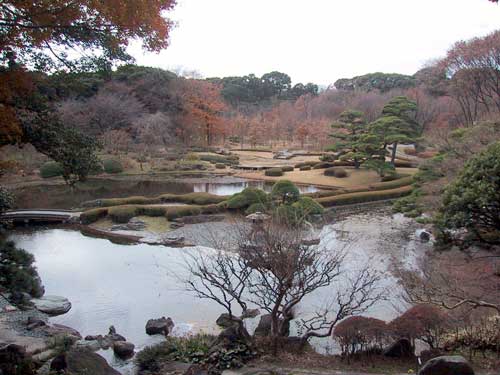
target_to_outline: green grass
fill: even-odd
[[[229,198],[225,196],[221,196],[203,192],[197,192],[199,193],[175,194],[164,194],[156,197],[132,196],[132,197],[104,199],[100,200],[100,207],[109,207],[127,205],[146,205],[159,204],[171,202],[201,205],[214,204],[220,203]],[[87,205],[91,202],[84,202],[83,205]]]

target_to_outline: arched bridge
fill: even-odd
[[[79,217],[79,213],[67,210],[32,209],[21,209],[15,210],[7,211],[0,215],[0,222],[4,222],[23,223],[35,222],[46,223],[66,223]]]

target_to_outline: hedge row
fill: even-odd
[[[158,217],[163,216],[170,220],[185,216],[189,216],[203,214],[213,214],[225,210],[224,205],[218,204],[219,205],[213,204],[212,205],[200,206],[196,205],[178,206],[157,206],[129,205],[117,206],[106,208],[97,208],[85,211],[80,216],[80,220],[82,224],[90,224],[95,222],[98,220],[107,216],[115,223],[126,223],[132,218],[138,216],[143,216]]]
[[[351,204],[362,203],[374,201],[390,199],[397,198],[410,194],[412,190],[412,186],[404,186],[399,188],[386,190],[376,191],[369,191],[352,193],[342,194],[334,196],[325,197],[321,198],[317,198],[314,200],[322,205],[322,206],[327,207]]]
[[[216,195],[204,192],[196,192],[198,193],[176,194],[165,194],[155,197],[150,198],[142,196],[135,196],[123,198],[114,198],[91,201],[82,203],[82,206],[87,207],[91,207],[95,206],[106,207],[129,205],[145,205],[158,204],[170,202],[201,205],[214,204],[220,203],[226,200],[229,197]]]
[[[218,155],[212,155],[208,154],[206,155],[199,155],[199,159],[203,161],[206,161],[214,164],[218,163],[220,164],[231,165],[235,165],[239,164],[239,157],[236,155],[224,155],[226,156]]]

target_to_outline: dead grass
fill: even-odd
[[[324,170],[320,169],[305,171],[295,170],[292,172],[286,172],[283,177],[275,177],[265,176],[263,171],[256,171],[242,172],[237,174],[238,177],[269,181],[274,181],[285,178],[297,184],[308,184],[333,188],[342,188],[346,189],[363,188],[380,182],[380,177],[373,171],[364,169],[344,168],[348,171],[349,177],[345,178],[338,178],[324,175]],[[413,175],[418,170],[415,168],[397,168],[397,172],[401,174]]]

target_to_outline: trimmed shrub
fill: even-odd
[[[307,166],[312,167],[318,163],[317,161],[310,161],[306,162],[303,162],[295,164],[295,168],[299,168],[300,169],[301,167],[305,167]]]
[[[306,216],[315,215],[319,215],[323,214],[324,210],[323,206],[310,197],[300,197],[298,201],[294,203],[293,204],[294,207],[298,209]]]
[[[299,189],[289,180],[278,180],[273,186],[271,193],[271,198],[274,200],[278,200],[282,203],[290,204],[297,201],[299,199],[300,193]]]
[[[40,174],[42,178],[48,178],[60,176],[63,174],[63,168],[61,164],[57,162],[51,161],[49,161],[41,166],[40,170]]]
[[[114,174],[123,172],[123,167],[120,161],[112,159],[108,159],[103,161],[103,163],[104,171],[109,174]]]
[[[14,196],[10,190],[0,185],[0,213],[1,213],[12,208],[14,204]]]
[[[281,167],[282,171],[285,172],[289,172],[294,170],[294,167],[292,166],[285,166]]]
[[[221,163],[216,163],[215,166],[216,169],[225,169],[226,167],[226,165]]]
[[[325,169],[324,174],[326,176],[336,177],[339,178],[343,178],[348,176],[347,172],[345,169],[337,167],[332,167],[334,168],[329,168]]]
[[[402,178],[402,176],[396,173],[390,173],[386,175],[380,178],[382,182],[387,182],[394,181],[398,179]]]
[[[285,223],[292,226],[299,225],[304,221],[305,217],[302,211],[294,205],[283,204],[275,208],[273,212],[273,216],[278,222]]]
[[[188,161],[198,161],[200,160],[200,156],[197,154],[193,153],[189,153],[185,155],[184,159]]]
[[[267,211],[267,208],[265,204],[261,203],[253,203],[246,209],[245,214],[248,215],[258,212],[259,212],[263,213]]]
[[[382,349],[382,347],[385,343],[385,340],[388,335],[388,331],[386,323],[379,319],[360,316],[353,316],[343,320],[335,326],[333,335],[338,341],[341,347],[342,354],[346,355],[353,354],[360,351],[372,349]]]
[[[270,168],[265,171],[265,175],[268,176],[276,177],[283,176],[283,170],[280,168]]]
[[[255,188],[249,188],[245,188],[242,192],[235,194],[228,199],[226,203],[228,209],[239,209],[246,208],[255,203],[260,203],[264,204],[268,202],[268,198],[267,194],[263,191],[259,189]]]
[[[102,218],[106,217],[108,213],[108,209],[106,208],[94,208],[96,209],[92,209],[82,212],[80,216],[80,222],[83,224],[87,225],[95,222]]]
[[[396,159],[394,165],[395,163],[395,167],[402,168],[416,168],[417,166],[416,164],[410,161],[403,160],[399,159]]]
[[[404,186],[395,189],[375,191],[367,191],[343,194],[333,196],[318,198],[317,197],[316,201],[325,207],[350,204],[361,203],[380,200],[391,199],[398,198],[410,194],[412,190],[412,186]]]
[[[172,220],[180,217],[187,216],[198,215],[202,213],[202,208],[198,206],[173,206],[171,207],[165,207],[165,216],[168,220]]]
[[[313,169],[321,169],[330,168],[334,166],[334,163],[330,162],[322,162],[315,164],[313,167]]]
[[[334,162],[335,160],[335,155],[331,154],[324,154],[319,157],[320,161],[325,162]]]
[[[123,206],[119,206],[111,207],[108,211],[108,215],[113,222],[118,223],[126,223],[132,218],[137,215],[137,207],[135,206],[129,205],[125,205]]]
[[[307,171],[311,170],[311,166],[307,165],[306,166],[302,166],[298,169],[301,171]]]
[[[227,196],[221,196],[208,193],[204,192],[193,192],[195,193],[181,194],[183,195],[167,194],[161,195],[159,198],[162,203],[169,202],[177,202],[181,203],[201,205],[214,204],[220,203],[227,199]]]
[[[239,162],[239,157],[236,155],[216,155],[209,154],[205,155],[200,155],[200,160],[209,162],[213,164],[220,163],[220,164],[231,165],[237,165]]]

